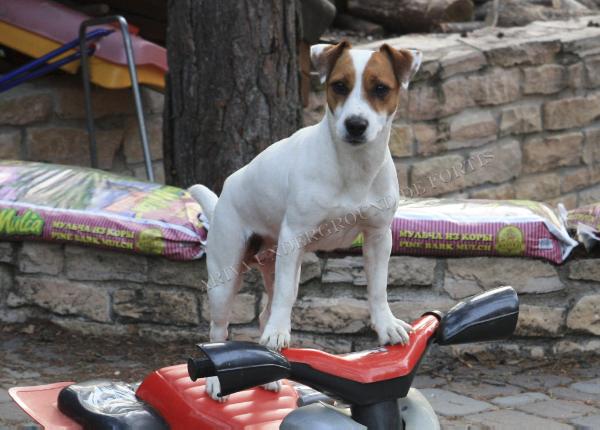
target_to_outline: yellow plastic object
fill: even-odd
[[[0,21],[0,44],[34,58],[40,57],[51,51],[61,47],[58,43],[41,36],[11,25],[5,22]],[[116,64],[91,56],[90,61],[90,78],[92,82],[102,87],[112,89],[129,88],[131,84],[128,67]],[[163,71],[154,66],[137,66],[139,84],[145,84],[160,90],[164,89],[165,84]],[[72,74],[76,73],[80,65],[79,60],[60,67],[62,70]],[[51,62],[72,54],[75,50],[70,50],[50,61]]]

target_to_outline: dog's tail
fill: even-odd
[[[190,187],[188,190],[192,196],[201,206],[204,214],[210,223],[212,223],[213,216],[214,210],[218,200],[218,196],[212,191],[203,185],[198,184]]]

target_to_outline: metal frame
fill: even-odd
[[[121,30],[125,52],[127,60],[136,109],[138,123],[147,176],[150,181],[154,181],[154,175],[153,173],[144,116],[132,46],[127,22],[124,17],[117,15],[104,17],[94,18],[82,22],[79,29],[79,41],[81,57],[81,65],[85,99],[86,121],[89,137],[91,164],[94,168],[98,167],[96,138],[91,96],[90,73],[88,59],[88,53],[86,45],[86,31],[87,27],[112,23],[117,22]]]

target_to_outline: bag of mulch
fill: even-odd
[[[567,227],[570,231],[574,232],[578,241],[583,244],[588,252],[600,245],[600,203],[596,203],[590,205],[567,211],[562,206],[561,211],[563,212]]]
[[[577,244],[569,235],[562,221],[549,206],[538,202],[518,200],[501,201],[495,200],[439,199],[413,199],[401,201],[391,226],[393,241],[392,254],[399,255],[461,257],[466,256],[490,256],[529,257],[545,259],[555,263],[562,263]],[[362,246],[362,238],[359,237],[353,245]]]
[[[197,202],[183,189],[146,182],[93,169],[17,161],[0,161],[0,240],[37,240],[84,245],[149,255],[158,255],[177,260],[191,260],[203,256],[206,231],[200,219],[201,209]]]

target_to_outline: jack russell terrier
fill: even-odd
[[[253,265],[261,271],[268,300],[259,318],[262,333],[260,343],[277,350],[289,346],[292,308],[297,296],[302,256],[305,251],[344,249],[348,247],[361,232],[364,237],[363,251],[368,287],[368,300],[372,326],[377,333],[380,344],[408,343],[411,326],[392,315],[387,299],[388,265],[392,244],[390,227],[399,198],[399,186],[395,167],[388,145],[392,122],[398,106],[401,88],[406,88],[421,64],[421,52],[392,48],[385,43],[378,51],[352,49],[349,43],[344,41],[336,45],[316,45],[311,48],[311,59],[326,87],[326,113],[320,123],[300,130],[289,137],[271,145],[245,166],[226,178],[220,198],[203,185],[192,186],[189,191],[201,205],[210,224],[207,242],[208,291],[210,314],[210,341],[225,341],[228,335],[229,314],[234,296],[240,287],[243,270]],[[207,392],[216,400],[221,400],[218,378],[212,377],[207,379]],[[272,250],[274,258],[260,260],[257,255],[265,255],[265,250]],[[277,391],[280,384],[274,383],[264,387]]]

